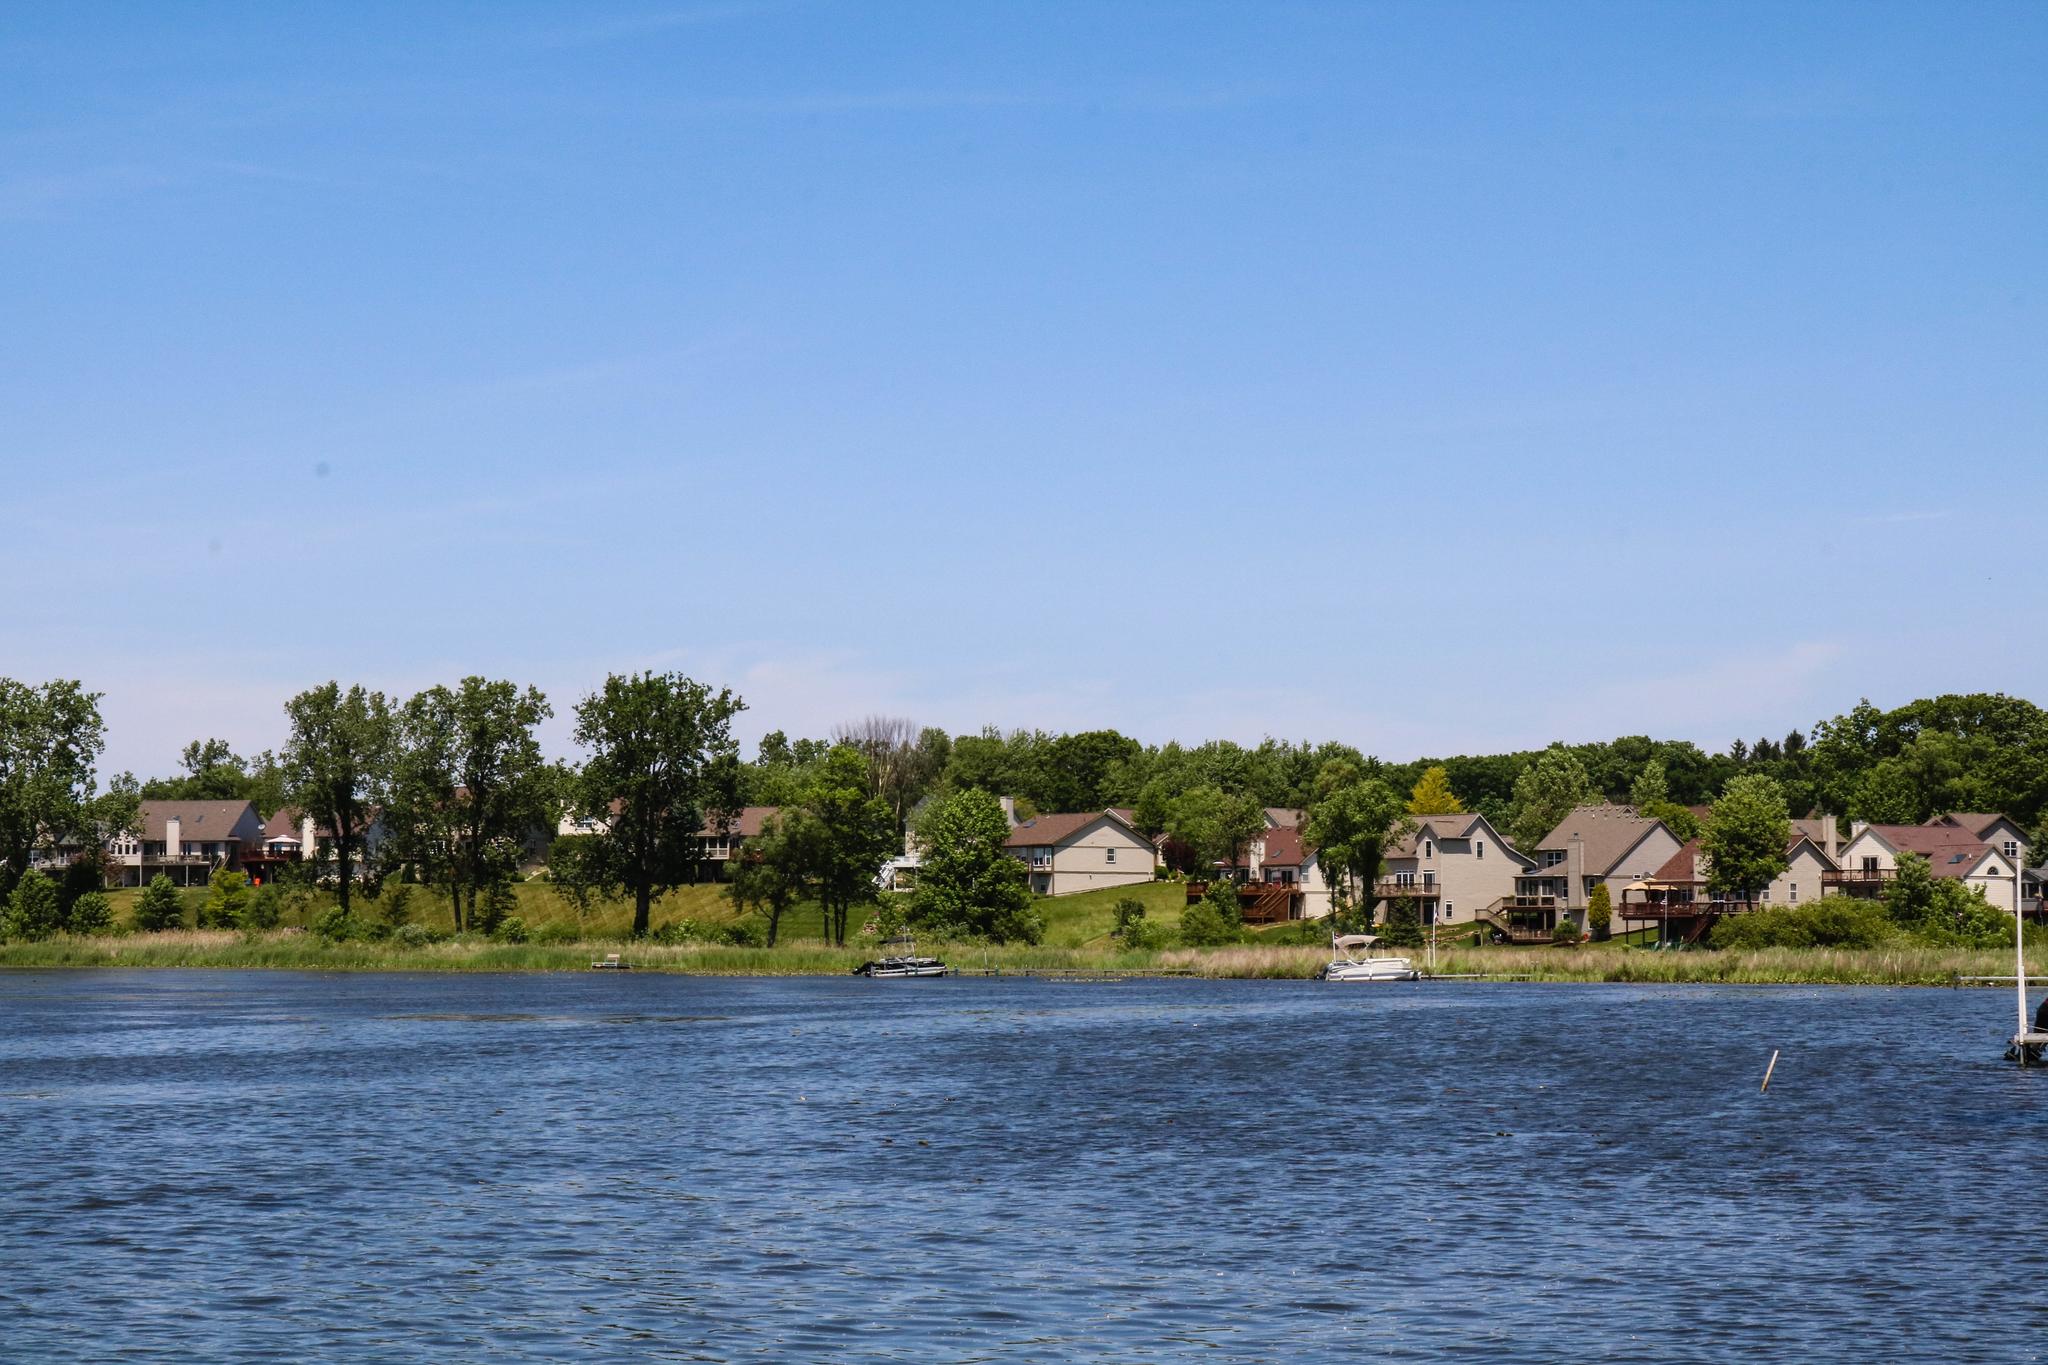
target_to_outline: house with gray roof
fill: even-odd
[[[1373,889],[1377,915],[1383,918],[1394,903],[1406,903],[1421,910],[1423,923],[1452,924],[1471,923],[1515,896],[1517,878],[1533,870],[1537,861],[1518,851],[1478,812],[1415,816],[1413,831],[1385,851],[1383,872]]]

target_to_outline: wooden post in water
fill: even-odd
[[[1766,1074],[1760,1087],[1760,1093],[1766,1093],[1779,1055],[1779,1050],[1774,1050],[1768,1065]]]

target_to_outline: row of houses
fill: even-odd
[[[1747,905],[1797,904],[1833,894],[1875,898],[1896,878],[1903,854],[1925,856],[1934,876],[1962,881],[2000,909],[2040,914],[2048,870],[2031,858],[2024,829],[2005,814],[1950,814],[1914,826],[1853,822],[1845,839],[1835,818],[1821,814],[1792,822],[1785,872],[1747,898],[1716,899],[1709,891],[1711,869],[1697,839],[1684,841],[1663,822],[1617,804],[1579,806],[1561,821],[1530,855],[1517,850],[1481,813],[1416,816],[1411,833],[1389,848],[1369,897],[1381,915],[1395,904],[1408,905],[1437,925],[1488,925],[1507,938],[1548,938],[1563,924],[1583,930],[1596,887],[1606,886],[1619,931],[1670,921],[1695,934],[1713,917]],[[1044,815],[1014,824],[1006,847],[1027,864],[1036,893],[1059,895],[1152,879],[1157,849],[1120,807],[1096,812]],[[1240,903],[1250,921],[1319,918],[1331,913],[1333,887],[1303,834],[1301,811],[1267,810],[1267,827],[1237,864],[1217,871],[1240,882]]]
[[[272,878],[286,864],[319,858],[331,842],[331,834],[293,808],[282,808],[265,821],[249,801],[143,800],[135,831],[115,837],[104,850],[108,881],[117,886],[141,886],[161,873],[179,886],[204,884],[215,870],[225,868],[246,871],[259,884]],[[30,866],[55,874],[77,859],[85,850],[75,843],[63,842],[36,849]],[[373,842],[382,829],[372,827]]]
[[[1509,938],[1547,938],[1563,923],[1583,929],[1596,887],[1607,887],[1618,930],[1670,923],[1693,935],[1738,904],[1710,893],[1710,868],[1698,840],[1682,841],[1667,825],[1618,804],[1575,808],[1529,855],[1517,850],[1480,813],[1416,816],[1411,833],[1389,848],[1369,897],[1379,912],[1404,904],[1438,925],[1487,925]],[[1998,813],[1956,813],[1915,825],[1852,823],[1845,839],[1832,816],[1793,820],[1783,874],[1739,904],[1800,904],[1831,894],[1878,897],[1896,877],[1903,854],[1923,856],[1935,876],[1960,881],[2003,910],[2041,914],[2048,866],[2037,865],[2019,822]],[[289,807],[262,819],[249,801],[142,801],[137,832],[114,840],[105,851],[110,881],[135,887],[162,873],[179,885],[203,884],[217,868],[241,869],[261,884],[289,864],[323,857],[332,835]],[[1031,891],[1054,897],[1154,880],[1161,843],[1138,829],[1128,808],[1019,817],[1008,799],[1006,853],[1024,863]],[[1235,881],[1248,920],[1319,919],[1332,911],[1333,887],[1302,832],[1303,811],[1274,808],[1240,860],[1216,872]],[[753,806],[708,818],[697,839],[700,867],[713,877],[778,813],[775,806]],[[903,853],[881,871],[885,888],[912,886],[920,858],[914,836],[906,835]],[[53,872],[78,857],[79,847],[39,849],[35,864]],[[557,833],[598,833],[600,822],[564,820]],[[383,831],[374,822],[366,840],[373,854]]]

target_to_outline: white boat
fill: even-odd
[[[897,979],[947,976],[949,970],[944,962],[936,958],[916,956],[914,939],[907,935],[887,940],[882,945],[885,949],[899,948],[904,951],[866,962],[854,968],[852,973],[873,979]]]
[[[1372,935],[1333,936],[1332,943],[1334,957],[1318,974],[1319,979],[1334,981],[1417,981],[1420,975],[1409,958],[1372,956],[1371,951],[1380,939]]]

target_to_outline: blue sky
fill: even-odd
[[[673,667],[743,692],[747,731],[812,732],[877,709],[948,727],[1118,728],[1146,739],[1339,737],[1391,758],[1648,732],[1722,745],[1876,701],[1979,688],[2048,699],[2040,515],[2048,485],[2048,5],[836,4],[707,0],[623,5],[4,6],[0,50],[0,674],[81,677],[107,694],[111,767],[166,772],[190,737],[277,744],[284,696],[332,676],[402,692],[476,671],[540,684],[566,712],[608,670]]]

